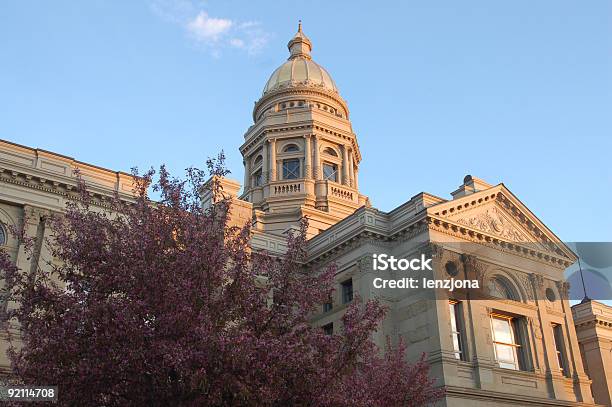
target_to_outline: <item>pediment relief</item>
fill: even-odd
[[[443,221],[445,219],[458,226],[464,226],[468,229],[496,238],[501,241],[517,243],[528,250],[549,253],[569,260],[574,257],[571,251],[526,208],[505,187],[501,185],[484,191],[454,200],[445,202],[427,209],[429,213]]]
[[[497,206],[490,206],[476,213],[466,213],[458,216],[454,219],[457,223],[465,225],[471,228],[479,230],[485,233],[497,236],[505,240],[514,242],[529,243],[535,242],[534,238],[529,238],[527,234],[521,230],[511,221],[507,217]]]

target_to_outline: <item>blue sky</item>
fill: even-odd
[[[133,166],[144,168],[166,163],[175,174],[192,165],[202,166],[205,159],[224,148],[233,177],[242,181],[242,163],[238,148],[250,123],[253,106],[271,72],[287,58],[286,43],[294,33],[299,18],[313,43],[313,58],[329,70],[348,103],[363,157],[359,186],[378,208],[389,211],[422,190],[447,198],[468,172],[495,184],[503,181],[532,211],[565,241],[612,241],[612,165],[612,2],[601,0],[577,1],[403,1],[391,2],[325,1],[293,2],[265,1],[174,1],[168,0],[53,2],[14,0],[0,4],[0,138],[65,154],[103,167],[127,171]]]

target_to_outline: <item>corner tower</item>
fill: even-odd
[[[255,104],[253,115],[254,124],[246,131],[244,144],[240,148],[245,168],[244,191],[241,199],[251,202],[255,213],[256,228],[280,235],[305,215],[309,220],[309,236],[315,235],[341,220],[363,205],[369,205],[368,199],[358,192],[358,171],[361,158],[356,136],[352,129],[348,108],[329,73],[311,58],[312,43],[302,31],[300,23],[297,33],[288,43],[289,59],[274,71],[264,87],[262,96]]]

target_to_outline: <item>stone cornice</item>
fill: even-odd
[[[7,183],[21,187],[39,191],[60,196],[68,200],[77,201],[81,200],[76,184],[56,181],[49,181],[45,178],[16,171],[12,171],[8,172],[0,167],[0,183]],[[111,208],[110,201],[112,197],[111,193],[105,194],[97,192],[89,191],[93,199],[92,204],[99,207],[109,209]]]
[[[285,87],[271,91],[263,95],[255,104],[253,111],[253,121],[257,122],[257,115],[259,108],[271,100],[285,94],[298,95],[302,95],[323,96],[331,99],[342,106],[345,111],[346,117],[349,120],[350,113],[346,102],[337,92],[322,88],[301,84],[290,84]]]
[[[356,163],[359,164],[362,159],[356,135],[326,126],[313,120],[309,120],[293,125],[286,125],[286,124],[267,127],[264,127],[258,131],[256,136],[252,137],[241,146],[239,150],[243,156],[250,154],[252,149],[257,148],[262,140],[278,134],[279,139],[284,138],[291,138],[296,135],[288,135],[284,136],[282,133],[304,130],[309,131],[309,134],[313,134],[317,131],[329,135],[341,138],[349,143],[355,154]]]
[[[75,200],[80,200],[78,189],[79,175],[83,179],[88,188],[88,192],[93,196],[95,205],[106,208],[110,207],[110,201],[117,193],[122,199],[129,200],[133,197],[132,190],[133,180],[132,175],[123,172],[110,170],[97,166],[78,161],[70,157],[5,141],[0,139],[0,183],[8,184],[34,192],[38,194],[42,193],[61,198],[56,200],[52,206],[54,210],[61,210],[62,199]]]
[[[543,263],[552,265],[563,270],[574,263],[563,257],[553,254],[549,252],[545,252],[528,247],[520,243],[506,241],[498,237],[450,220],[445,218],[441,218],[436,216],[428,216],[427,219],[430,229],[464,240],[494,248],[503,252],[512,254]]]

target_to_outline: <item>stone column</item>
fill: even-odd
[[[311,162],[312,164],[311,151],[311,136],[309,135],[305,135],[304,137],[305,141],[305,145],[304,172],[304,178],[308,179],[312,179]]]
[[[269,175],[268,154],[268,145],[267,141],[264,141],[262,145],[262,184],[267,184],[269,181]]]
[[[354,185],[355,189],[358,189],[358,167],[355,167],[354,170]]]
[[[248,156],[244,158],[244,163],[243,161],[245,173],[244,176],[243,193],[245,193],[249,190],[250,186],[250,159]]]
[[[348,162],[349,166],[348,170],[349,172],[349,185],[352,187],[356,186],[355,185],[354,178],[353,155],[353,153],[352,148],[349,152]]]
[[[321,166],[320,161],[319,153],[318,138],[316,134],[313,134],[312,137],[313,137],[314,153],[314,178],[317,180],[321,180],[322,178]]]
[[[342,177],[341,181],[343,185],[349,185],[348,172],[348,158],[347,147],[344,145],[341,146],[342,162]]]
[[[272,181],[276,181],[277,179],[277,172],[276,151],[276,139],[271,139],[270,142],[270,180]]]

